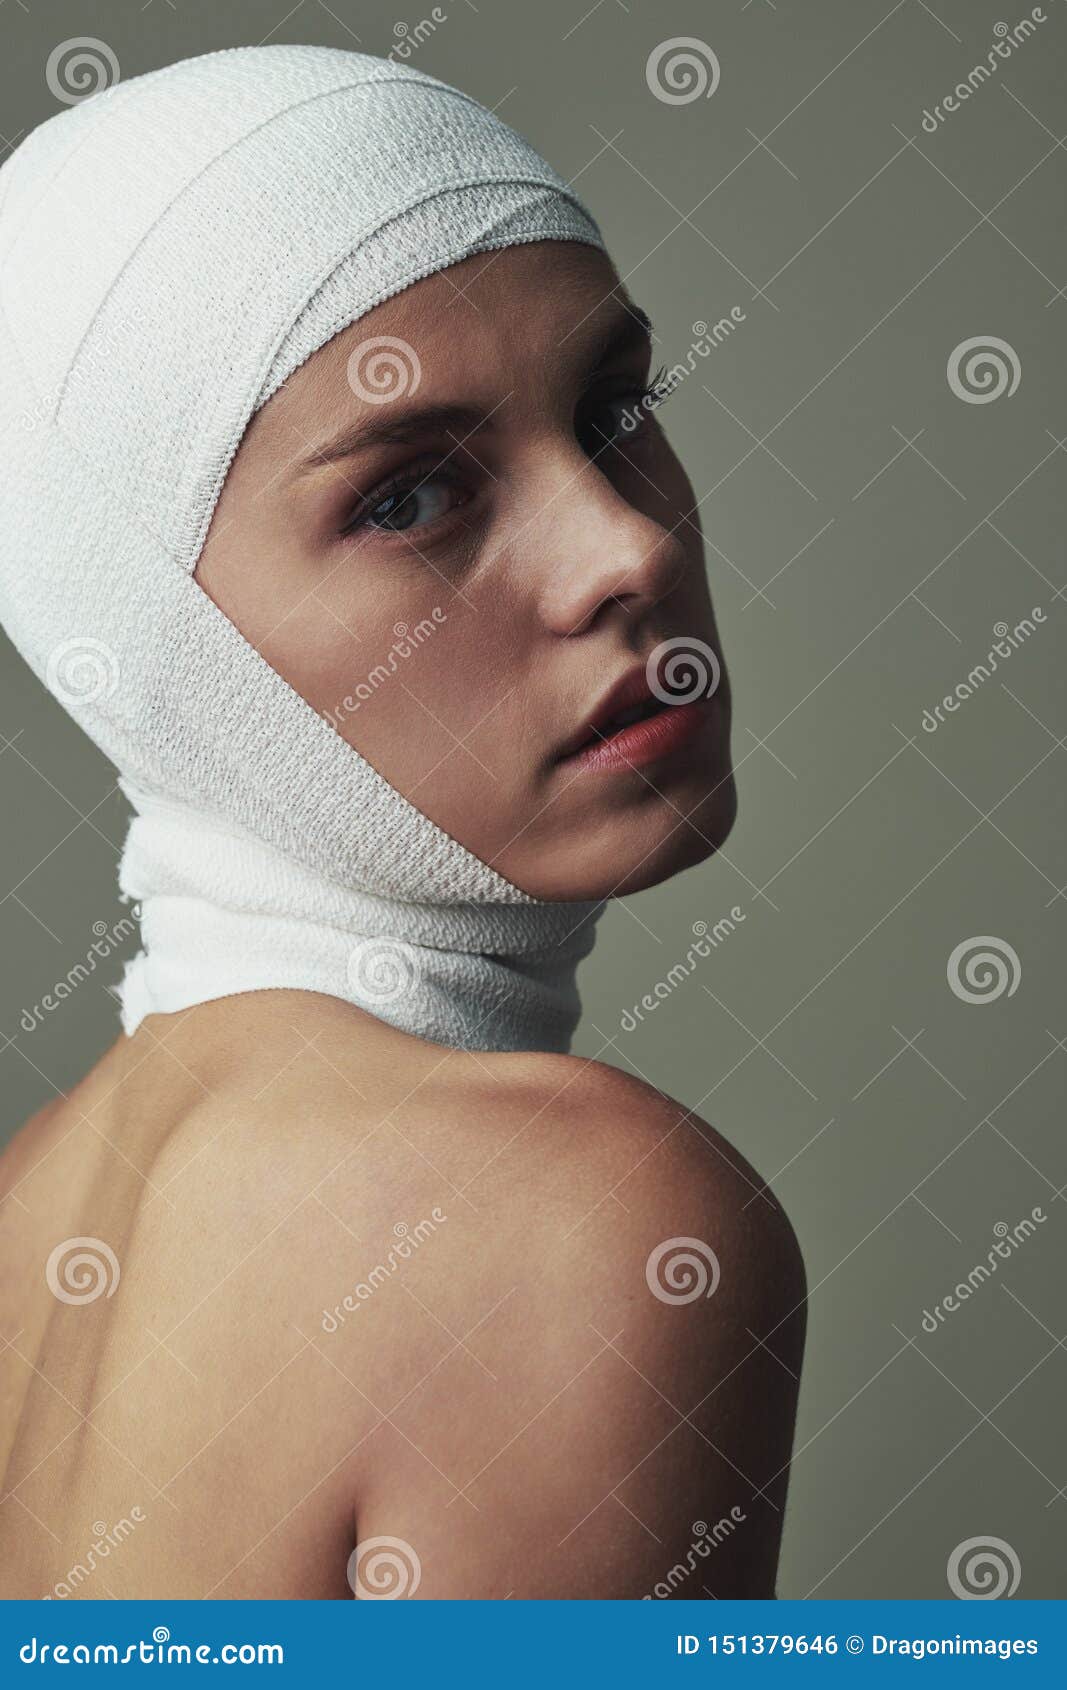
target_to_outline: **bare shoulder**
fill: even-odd
[[[305,1043],[283,1061],[275,1046],[273,1081],[257,1088],[250,1151],[272,1165],[273,1179],[221,1183],[238,1206],[261,1199],[302,1206],[331,1203],[356,1236],[385,1239],[427,1214],[449,1212],[455,1240],[454,1283],[507,1276],[515,1236],[523,1237],[523,1265],[540,1283],[595,1279],[605,1269],[645,1287],[656,1272],[667,1290],[701,1272],[728,1281],[709,1326],[729,1303],[754,1324],[774,1324],[804,1304],[805,1280],[801,1251],[790,1222],[763,1177],[713,1124],[646,1081],[596,1060],[550,1053],[479,1053],[452,1051],[376,1027],[361,1041],[343,1019],[300,1029]],[[694,1265],[703,1245],[705,1270]]]
[[[644,1080],[600,1061],[553,1053],[485,1053],[450,1050],[397,1032],[335,1001],[304,993],[262,993],[228,1005],[225,1083],[198,1069],[190,1084],[191,1050],[173,1053],[185,1071],[188,1102],[179,1161],[206,1136],[272,1162],[274,1177],[250,1190],[248,1178],[223,1183],[219,1198],[244,1207],[257,1198],[299,1201],[310,1174],[371,1159],[402,1161],[401,1145],[419,1162],[455,1167],[463,1185],[504,1206],[533,1205],[547,1227],[572,1226],[586,1205],[613,1201],[619,1214],[624,1186],[627,1212],[651,1222],[679,1207],[737,1235],[738,1247],[776,1248],[802,1273],[793,1230],[764,1178],[712,1123]],[[366,1181],[368,1202],[381,1182]]]
[[[795,1351],[805,1295],[803,1259],[788,1217],[760,1174],[713,1124],[643,1080],[603,1063],[565,1054],[459,1052],[401,1035],[315,994],[259,994],[227,1011],[234,1025],[226,1047],[241,1054],[214,1074],[193,1070],[195,1044],[151,1055],[173,1092],[176,1069],[186,1096],[180,1125],[155,1152],[148,1204],[142,1203],[138,1231],[153,1256],[179,1259],[166,1281],[181,1311],[203,1298],[216,1273],[233,1274],[264,1247],[288,1250],[288,1266],[275,1292],[285,1317],[302,1332],[317,1310],[337,1309],[365,1258],[389,1273],[413,1240],[412,1263],[421,1238],[441,1234],[425,1259],[440,1258],[458,1295],[509,1278],[515,1265],[541,1288],[602,1280],[638,1289],[628,1315],[660,1331],[658,1294],[697,1304],[712,1334],[728,1309],[751,1328],[779,1328]],[[420,1320],[411,1297],[397,1305],[381,1339],[418,1354]],[[680,1299],[705,1279],[711,1287],[706,1297]],[[190,1249],[190,1231],[212,1243]]]
[[[367,1025],[346,1007],[294,993],[230,1008],[222,1059],[206,1067],[207,1021],[191,1026],[187,1043],[169,1034],[167,1058],[188,1089],[179,1126],[153,1156],[122,1266],[126,1332],[137,1335],[98,1412],[103,1432],[183,1511],[190,1536],[143,1537],[146,1589],[168,1589],[176,1566],[197,1567],[186,1594],[344,1595],[348,1551],[386,1538],[409,1546],[424,1596],[644,1596],[663,1583],[674,1596],[772,1595],[803,1339],[804,1274],[792,1229],[758,1174],[713,1126],[640,1079],[573,1056],[453,1052]],[[232,1530],[208,1529],[224,1499]]]
[[[539,1053],[524,1058],[500,1058],[502,1081],[493,1136],[503,1140],[498,1153],[505,1161],[548,1162],[556,1170],[568,1211],[579,1193],[592,1197],[602,1187],[601,1203],[611,1200],[628,1218],[635,1238],[673,1218],[689,1217],[693,1225],[712,1230],[739,1265],[760,1259],[773,1266],[776,1286],[795,1299],[804,1295],[804,1273],[799,1244],[784,1210],[765,1180],[732,1143],[706,1119],[642,1079],[600,1062],[571,1056]],[[482,1105],[489,1107],[495,1075],[482,1081]]]
[[[430,1596],[642,1596],[666,1581],[673,1596],[772,1596],[804,1334],[805,1273],[790,1223],[760,1177],[714,1128],[651,1086],[603,1065],[563,1056],[488,1058],[457,1067],[438,1093],[435,1133],[425,1138],[415,1117],[407,1122],[413,1141],[443,1177],[436,1221],[399,1270],[391,1261],[354,1316],[338,1311],[337,1335],[348,1366],[369,1366],[368,1336],[380,1330],[383,1349],[405,1372],[401,1406],[366,1439],[354,1475],[359,1538],[388,1536],[412,1543]],[[713,1571],[703,1565],[705,1530],[724,1542]]]
[[[33,1207],[49,1214],[55,1236],[105,1240],[118,1293],[96,1302],[97,1343],[77,1308],[69,1318],[96,1440],[94,1462],[37,1477],[88,1519],[149,1512],[115,1593],[132,1596],[347,1596],[350,1551],[385,1537],[410,1547],[424,1596],[598,1596],[771,1594],[803,1337],[803,1273],[791,1229],[757,1174],[712,1126],[639,1079],[580,1057],[459,1053],[404,1037],[314,994],[272,993],[159,1020],[119,1047],[80,1090],[63,1144],[34,1171]]]

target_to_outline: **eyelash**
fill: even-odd
[[[439,459],[428,457],[417,461],[372,490],[338,532],[340,538],[347,539],[364,527],[370,527],[369,519],[377,508],[396,495],[413,493],[429,482],[440,479],[450,481],[458,491],[461,479],[453,472],[448,472]],[[632,389],[603,402],[609,404],[629,401],[631,410],[647,412],[660,406],[670,395],[672,389],[664,384],[667,366],[662,366],[640,389]],[[414,525],[416,529],[432,528],[435,518],[428,522]],[[390,531],[384,528],[379,531],[385,535]],[[396,530],[397,535],[407,530]]]
[[[346,538],[369,524],[369,519],[377,509],[389,499],[399,494],[410,494],[433,480],[447,480],[459,491],[460,477],[453,471],[448,471],[438,458],[429,456],[416,460],[403,471],[377,486],[359,505],[340,531],[341,537]],[[422,524],[416,526],[427,527],[432,524]],[[390,532],[383,528],[382,533]]]
[[[662,404],[670,396],[672,389],[666,382],[667,368],[664,364],[649,380],[639,395],[639,400],[646,400],[655,405]]]
[[[636,416],[637,420],[625,433],[630,436],[637,432],[638,421],[647,421],[650,412],[656,409],[669,398],[673,389],[666,381],[667,372],[666,366],[662,366],[641,388],[612,396],[602,403],[609,405],[617,405],[627,401],[626,408],[632,418]],[[598,448],[596,455],[609,445],[620,446],[621,440],[619,436],[613,436]]]

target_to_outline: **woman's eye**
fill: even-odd
[[[445,514],[458,499],[458,491],[450,482],[428,477],[417,484],[397,487],[363,509],[349,526],[346,533],[359,526],[389,533],[400,533],[429,524]]]

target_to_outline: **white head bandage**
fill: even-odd
[[[271,46],[220,51],[115,85],[34,129],[0,171],[0,621],[35,671],[117,768],[135,811],[119,874],[123,892],[140,901],[143,946],[121,985],[123,1025],[237,991],[294,986],[343,998],[428,1039],[480,1048],[567,1048],[579,1010],[573,970],[592,945],[596,904],[538,902],[508,883],[405,801],[251,646],[193,579],[220,490],[249,419],[291,373],[331,337],[417,280],[478,252],[546,238],[604,245],[596,225],[558,175],[508,127],[467,96],[413,69],[363,55],[315,47]]]

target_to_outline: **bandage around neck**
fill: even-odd
[[[513,886],[407,802],[274,670],[201,589],[193,575],[227,471],[250,419],[295,369],[337,333],[413,283],[476,253],[543,239],[604,245],[595,223],[560,177],[513,131],[469,97],[413,69],[359,54],[312,46],[228,49],[113,85],[37,127],[0,169],[0,603],[0,621],[31,667],[112,762],[135,812],[120,866],[120,889],[140,906],[143,948],[120,985],[123,1026],[240,991],[291,987],[343,998],[398,1027],[436,1042],[479,1049],[567,1049],[580,1011],[573,970],[592,946],[598,903],[543,903]]]

